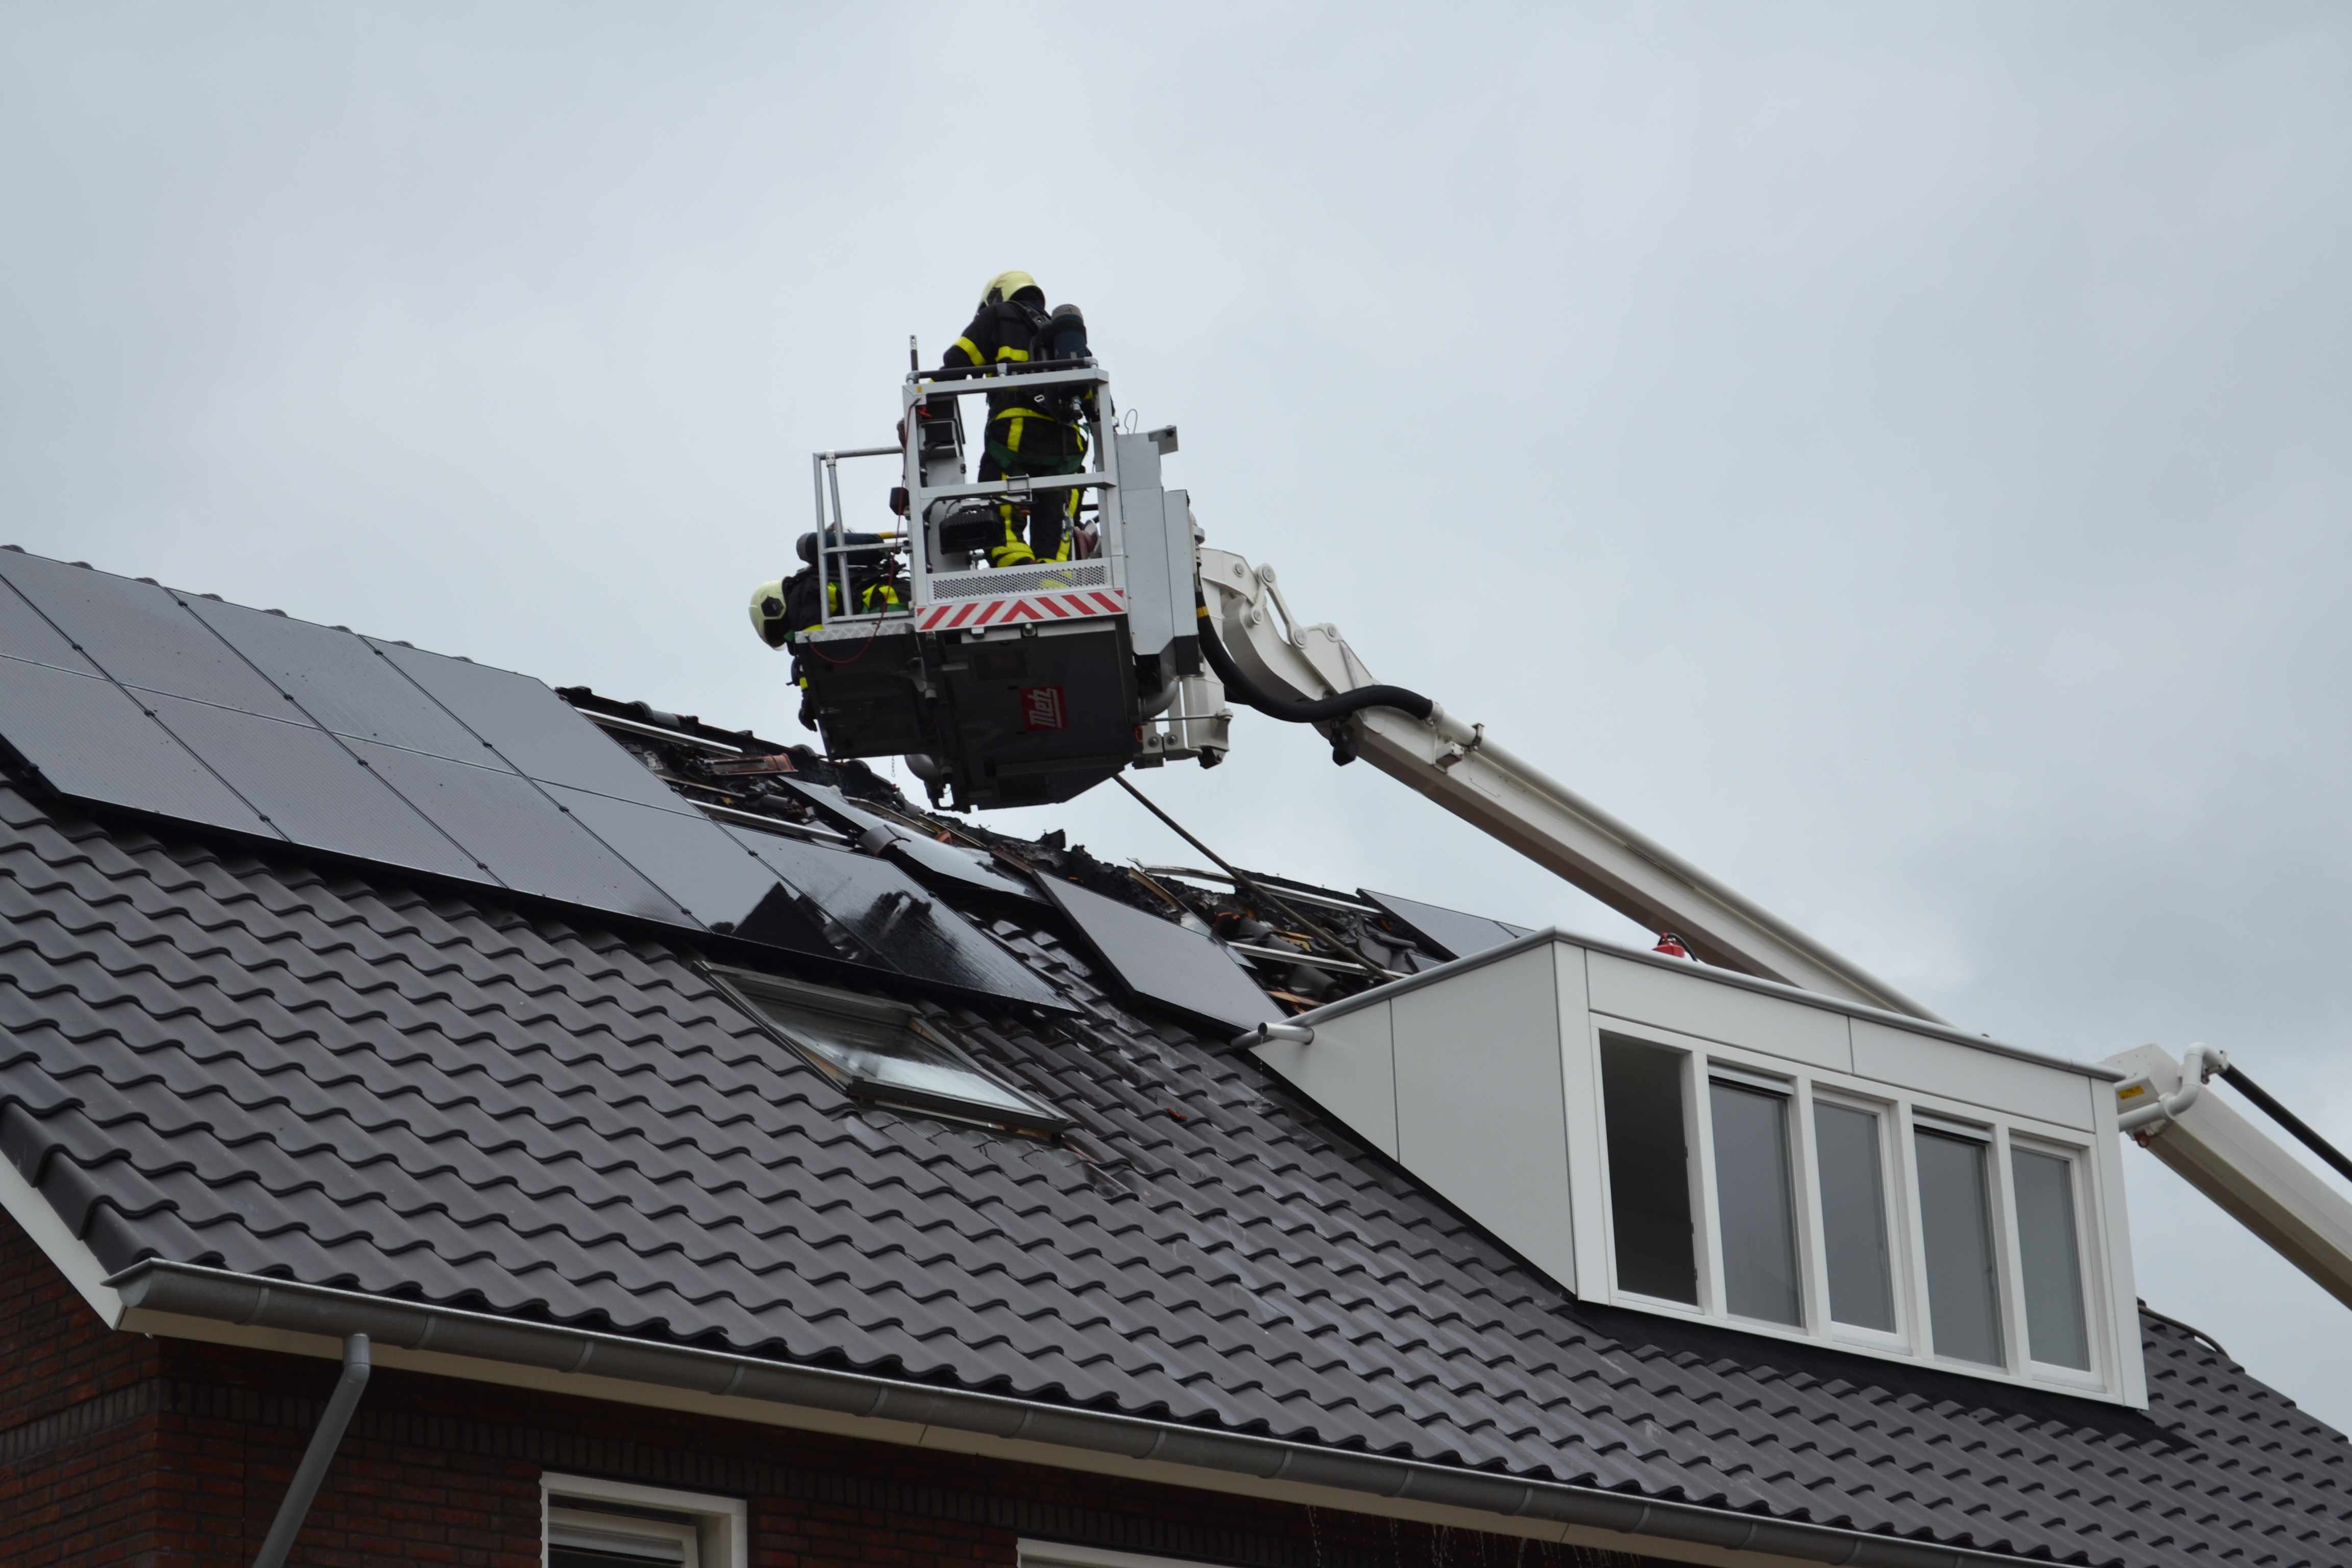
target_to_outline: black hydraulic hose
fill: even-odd
[[[2352,1180],[2352,1161],[2238,1068],[2233,1066],[2223,1068],[2219,1076],[2264,1111],[2339,1173]]]
[[[1297,723],[1317,723],[1342,718],[1370,707],[1393,707],[1417,720],[1427,721],[1435,708],[1431,699],[1394,685],[1370,685],[1316,700],[1294,700],[1275,697],[1262,690],[1241,671],[1216,635],[1204,602],[1197,609],[1200,645],[1211,667],[1229,694],[1268,717]]]

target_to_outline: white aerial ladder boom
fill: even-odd
[[[1646,928],[1681,935],[1695,956],[1717,966],[1940,1023],[1926,1007],[1758,906],[1488,739],[1482,725],[1465,722],[1434,704],[1426,721],[1392,707],[1369,707],[1324,729],[1342,746]],[[1234,662],[1266,696],[1308,701],[1372,685],[1371,676],[1332,625],[1298,623],[1282,598],[1273,566],[1253,567],[1237,554],[1203,547],[1198,554],[1206,615]],[[1189,692],[1183,711],[1198,710]]]
[[[2225,1055],[2202,1045],[2191,1046],[2179,1062],[2159,1046],[2149,1045],[2107,1058],[2104,1065],[2131,1075],[2116,1088],[2121,1129],[2347,1306],[2352,1306],[2352,1204],[2231,1106],[2200,1090],[2207,1075],[2221,1076],[2261,1104],[2270,1098],[2230,1068]],[[2263,1106],[2326,1159],[2344,1159],[2272,1100]]]
[[[922,369],[911,345],[895,445],[813,454],[816,529],[799,542],[804,570],[754,591],[751,618],[770,647],[792,647],[804,723],[821,731],[828,757],[903,755],[937,803],[951,795],[956,809],[1064,801],[1125,771],[1190,758],[1215,766],[1230,750],[1228,695],[1282,720],[1316,724],[1341,762],[1360,757],[1653,931],[1672,932],[1702,962],[1828,996],[1940,1023],[1927,1008],[1601,809],[1418,692],[1377,683],[1332,624],[1303,624],[1284,601],[1274,569],[1202,544],[1186,491],[1164,487],[1160,462],[1178,449],[1176,427],[1121,428],[1106,372],[1087,350],[1082,317],[1066,305],[1055,312],[1049,352],[1027,362]],[[2352,1305],[2352,1205],[2200,1085],[2216,1072],[2347,1178],[2352,1163],[2215,1053],[2191,1047],[2189,1072],[2152,1046],[2110,1063],[2131,1076],[2119,1088],[2119,1125],[2346,1304]],[[1019,397],[1087,432],[1087,457],[1072,472],[968,477],[962,400]],[[840,463],[894,458],[902,478],[882,531],[860,532],[841,504]],[[992,568],[987,548],[1008,541],[1021,518],[1035,542],[1041,517],[1066,521],[1052,558]]]
[[[1357,755],[1650,930],[1679,934],[1695,956],[1726,968],[1926,1019],[1935,1015],[1549,777],[1426,698],[1385,687],[1383,700],[1336,717],[1304,711],[1377,684],[1333,625],[1300,623],[1282,597],[1274,569],[1204,546],[1197,550],[1203,650],[1224,683],[1204,674],[1187,680],[1155,742],[1169,756],[1223,752],[1226,743],[1223,699],[1229,694],[1281,717],[1316,722],[1341,760]],[[2154,1045],[2107,1060],[2128,1077],[2116,1086],[2120,1127],[2340,1301],[2352,1306],[2352,1204],[2231,1106],[2200,1090],[2206,1077],[2220,1075],[2348,1178],[2352,1163],[2213,1050],[2191,1046],[2185,1065]]]

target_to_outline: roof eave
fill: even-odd
[[[2032,1561],[2021,1557],[1549,1481],[833,1370],[159,1260],[145,1260],[107,1279],[125,1305],[125,1327],[168,1332],[171,1318],[320,1337],[327,1344],[358,1332],[383,1345],[560,1374],[576,1374],[820,1411],[867,1421],[912,1424],[1206,1472],[1198,1484],[1213,1489],[1225,1475],[1489,1514],[1499,1521],[1532,1521],[1857,1568],[1981,1568]]]

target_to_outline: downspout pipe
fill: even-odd
[[[341,1369],[333,1391],[255,1561],[255,1568],[283,1568],[367,1383],[372,1370],[369,1335],[354,1331],[345,1336]]]
[[[2027,1568],[2036,1559],[1713,1506],[1275,1438],[803,1365],[151,1259],[109,1278],[129,1310],[309,1334],[339,1334],[363,1346],[369,1337],[408,1349],[922,1426],[1426,1504],[1858,1568]]]

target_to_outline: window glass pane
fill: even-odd
[[[1802,1321],[1796,1272],[1794,1219],[1788,1152],[1786,1097],[1717,1080],[1709,1086],[1727,1308],[1732,1314],[1790,1324]]]
[[[1604,1109],[1618,1280],[1620,1289],[1695,1305],[1696,1298],[1690,1197],[1684,1131],[1682,1058],[1678,1054],[1604,1035],[1601,1044]]]
[[[1986,1145],[1920,1128],[1916,1131],[1916,1152],[1934,1351],[1939,1354],[1998,1366],[2004,1363],[1987,1185]]]
[[[1069,1121],[997,1080],[961,1049],[922,1028],[904,1008],[764,974],[713,968],[709,973],[755,1018],[855,1094],[907,1108],[970,1118],[1024,1131],[1050,1134],[1068,1125]]]
[[[590,1507],[562,1507],[569,1500],[551,1500],[548,1520],[549,1568],[650,1568],[658,1563],[673,1568],[698,1568],[699,1558],[697,1532],[692,1525],[666,1519],[643,1518]]]
[[[2034,1361],[2086,1371],[2090,1365],[2070,1163],[2063,1158],[2012,1147],[2012,1173],[2017,1204],[2021,1268],[2025,1299],[2030,1355]]]
[[[1834,1321],[1890,1332],[1895,1328],[1878,1117],[1870,1112],[1815,1101],[1814,1121],[1832,1316]]]
[[[961,1100],[1009,1112],[1031,1112],[1031,1104],[966,1064],[949,1047],[902,1026],[809,1011],[753,997],[763,1015],[797,1043],[834,1064],[856,1083],[877,1089],[900,1089]]]

